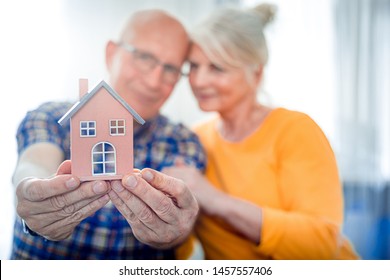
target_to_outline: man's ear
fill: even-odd
[[[115,54],[117,50],[117,46],[113,41],[109,41],[106,46],[106,66],[109,71],[110,71],[114,60]]]

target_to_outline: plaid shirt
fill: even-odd
[[[76,227],[71,237],[62,241],[48,241],[42,237],[25,234],[20,219],[15,221],[13,244],[11,259],[139,259],[143,260],[150,259],[174,259],[174,250],[161,250],[155,249],[140,242],[133,236],[131,228],[126,220],[119,212],[111,202],[91,216],[85,219]],[[187,163],[195,166],[203,172],[205,165],[205,154],[196,135],[181,124],[172,124],[166,117],[159,115],[134,131],[134,167],[141,169],[147,167],[160,170],[164,167],[172,165],[177,156],[183,157]],[[30,145],[39,142],[49,142],[58,145],[63,151],[66,159],[70,159],[70,129],[69,125],[62,127],[57,122],[73,104],[62,102],[50,102],[42,105],[37,109],[28,113],[20,125],[17,134],[18,150],[19,154]]]

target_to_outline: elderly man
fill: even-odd
[[[186,57],[189,45],[189,40],[183,25],[167,13],[157,10],[144,10],[134,14],[125,26],[118,41],[109,41],[106,48],[106,61],[111,87],[147,121],[143,127],[134,122],[134,166],[140,170],[125,175],[121,181],[100,181],[82,182],[71,174],[69,139],[69,126],[62,127],[56,122],[73,104],[61,102],[49,102],[28,113],[20,125],[17,135],[19,158],[13,178],[16,189],[18,219],[16,223],[11,259],[172,259],[176,257],[174,250],[186,240],[194,224],[198,211],[198,204],[185,184],[158,171],[171,165],[178,159],[183,160],[199,169],[204,170],[205,156],[196,136],[182,125],[173,123],[159,113],[161,107],[170,95],[181,75],[181,67]]]

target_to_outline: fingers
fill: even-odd
[[[123,214],[131,220],[128,221],[134,223],[135,219],[139,220],[147,226],[151,228],[156,227],[156,223],[160,223],[161,220],[167,223],[171,223],[175,222],[175,215],[177,215],[177,210],[170,198],[152,187],[139,176],[131,175],[130,177],[137,181],[131,183],[131,191],[129,191],[128,186],[124,187],[120,181],[112,182],[112,188],[120,199],[122,200],[123,204],[113,201],[116,206],[120,205],[120,207],[125,214]]]
[[[62,195],[51,198],[48,201],[52,207],[59,209],[66,207],[64,206],[74,205],[78,210],[96,199],[101,196],[108,193],[110,189],[110,185],[104,181],[92,181],[90,182],[86,182],[82,183],[80,187],[75,190]]]
[[[19,199],[22,198],[31,201],[42,201],[50,197],[57,195],[63,194],[73,190],[80,186],[80,182],[78,178],[71,175],[60,175],[49,179],[45,179],[27,178],[20,182],[18,186],[16,194]]]
[[[142,242],[156,248],[171,248],[175,242],[179,242],[178,237],[181,233],[179,227],[165,222],[158,217],[154,211],[136,196],[123,187],[121,181],[111,182],[112,187],[112,191],[109,192],[110,199],[119,211],[131,225],[134,236]]]
[[[122,186],[120,181],[114,181],[116,182],[111,182],[112,189],[108,194],[112,202],[116,207],[120,213],[124,216],[129,223],[135,226],[139,226],[141,222],[126,203],[130,203],[130,197],[133,196],[130,192],[126,191]]]
[[[80,183],[78,178],[70,174],[71,170],[71,166],[70,161],[66,161],[61,164],[57,171],[57,175],[52,178],[48,179],[27,178],[19,183],[16,192],[18,202],[17,205],[17,214],[26,221],[31,229],[51,240],[60,240],[69,236],[80,222],[106,205],[109,200],[108,192],[110,191],[110,184],[104,181],[93,181]]]
[[[149,184],[163,192],[172,198],[173,197],[175,202],[179,208],[187,208],[193,204],[194,198],[192,194],[186,186],[183,181],[173,177],[154,170],[147,168],[142,170],[141,175],[142,173],[142,178],[146,180]]]
[[[111,190],[108,194],[112,202],[121,214],[124,216],[131,226],[133,233],[137,239],[144,243],[157,248],[171,248],[182,242],[188,235],[191,231],[196,219],[199,209],[199,207],[193,195],[183,181],[174,178],[151,169],[145,169],[140,172],[135,171],[131,174],[124,176],[122,180],[111,181]]]
[[[26,200],[18,205],[18,212],[25,215],[34,215],[38,214],[54,212],[63,210],[65,216],[69,214],[79,210],[98,198],[109,192],[110,186],[106,182],[102,181],[84,182],[78,189],[64,194],[53,196],[45,200],[39,202],[39,203]]]
[[[71,161],[69,160],[65,160],[65,162],[64,160],[58,168],[57,171],[57,175],[70,174],[71,174]]]
[[[143,243],[162,248],[167,243],[165,238],[163,242],[159,241],[164,239],[163,235],[168,232],[166,229],[167,224],[157,217],[157,215],[144,203],[134,195],[123,187],[121,181],[111,182],[112,190],[109,194],[111,200],[118,210],[126,219],[131,225],[134,236]],[[176,238],[172,235],[168,237],[170,242]],[[135,213],[134,212],[138,213],[138,217]]]
[[[106,194],[92,201],[83,207],[75,211],[69,211],[65,208],[59,211],[35,215],[31,216],[28,220],[28,224],[31,229],[50,240],[61,240],[67,238],[73,231],[73,230],[81,221],[90,216],[107,204],[109,200],[109,196]]]
[[[145,180],[143,175],[140,174],[139,176],[131,175],[133,176],[125,176],[122,181],[124,186],[142,201],[148,205],[160,218],[166,222],[170,223],[174,222],[180,208],[177,204],[177,199],[176,194],[179,192],[171,191],[170,188],[175,189],[176,184],[183,184],[177,180],[176,180],[171,177],[164,175],[167,180],[162,181],[161,184],[165,186],[158,188]],[[154,175],[146,173],[149,179]]]

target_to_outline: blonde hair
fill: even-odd
[[[250,67],[257,68],[266,64],[268,60],[268,50],[263,31],[266,25],[273,20],[276,10],[275,5],[265,4],[261,4],[250,9],[244,10],[233,8],[224,8],[217,10],[206,19],[194,28],[190,34],[191,39],[194,43],[198,44],[210,59],[216,63],[222,63],[236,68],[241,67]]]

